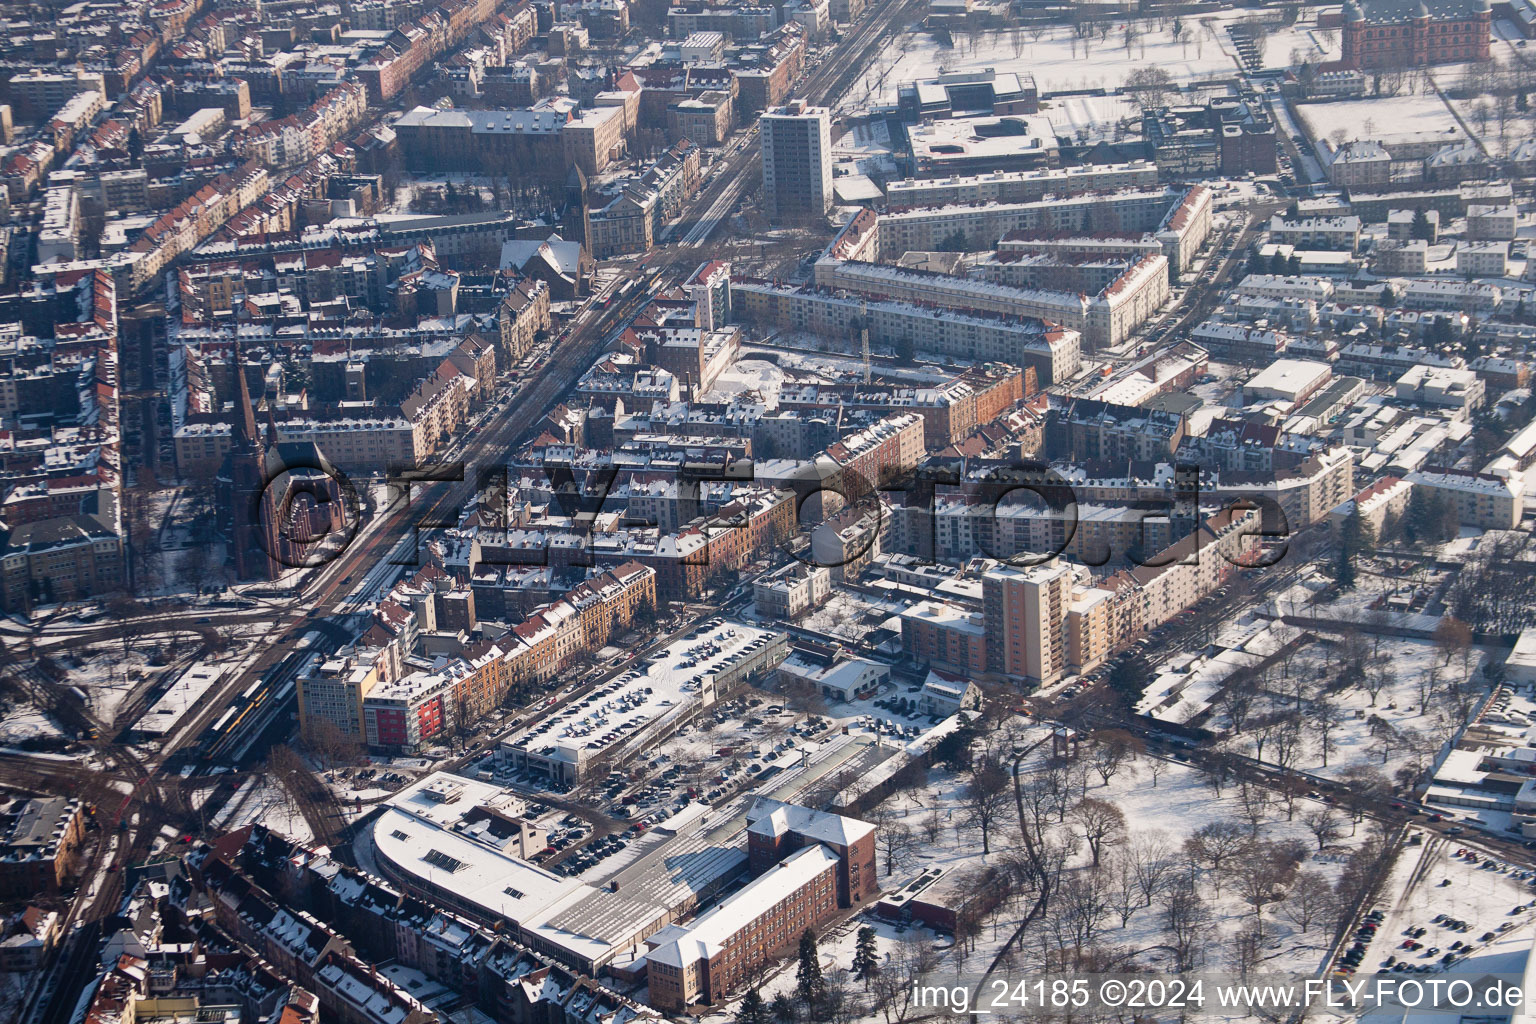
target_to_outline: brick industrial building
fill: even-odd
[[[651,1004],[667,1012],[683,1012],[690,1006],[715,1003],[742,986],[767,959],[794,946],[806,928],[814,928],[838,912],[876,896],[875,827],[859,820],[762,798],[748,812],[749,867],[754,880],[688,926],[670,926],[650,937],[646,965]]]

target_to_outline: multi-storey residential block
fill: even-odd
[[[761,114],[762,170],[766,209],[773,223],[787,223],[824,217],[833,202],[830,112],[827,108],[808,106],[801,100],[770,109]]]
[[[1007,567],[990,570],[982,578],[988,650],[988,668],[993,671],[1025,680],[1037,686],[1049,685],[1059,680],[1068,668],[1066,624],[1073,580],[1068,566],[1053,562],[1024,569]]]
[[[1411,485],[1432,495],[1449,499],[1454,504],[1461,525],[1485,529],[1510,530],[1518,527],[1524,512],[1524,479],[1521,473],[1515,472],[1502,476],[1435,466],[1428,466],[1405,477]]]

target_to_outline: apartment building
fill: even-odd
[[[1148,160],[1119,164],[1101,164],[1017,171],[996,171],[984,174],[930,178],[910,178],[888,183],[886,187],[887,206],[892,209],[976,203],[1008,203],[1037,201],[1048,195],[1061,196],[1086,192],[1128,188],[1151,188],[1157,185],[1158,173],[1156,165]]]
[[[586,247],[594,258],[603,259],[622,254],[647,252],[653,247],[665,224],[680,212],[685,201],[693,196],[699,182],[699,146],[685,137],[644,173],[611,186],[617,191],[609,203],[588,213]]]
[[[1292,220],[1276,214],[1271,218],[1268,229],[1270,242],[1292,246],[1299,249],[1341,250],[1351,252],[1358,250],[1362,225],[1360,218],[1353,216],[1329,217],[1303,217]]]
[[[1081,332],[1041,319],[978,313],[969,314],[953,309],[934,308],[751,279],[732,278],[732,304],[735,317],[745,322],[757,322],[846,339],[856,322],[868,329],[871,343],[976,360],[1002,362],[1033,369],[1041,387],[1072,378],[1080,369]]]
[[[825,603],[831,594],[831,574],[828,568],[818,565],[809,565],[795,562],[765,577],[761,577],[753,582],[754,605],[759,616],[781,620],[794,620]]]
[[[995,258],[984,270],[990,281],[907,268],[854,261],[822,259],[815,266],[816,285],[823,289],[848,291],[873,298],[971,311],[1042,318],[1079,332],[1084,342],[1096,348],[1119,346],[1165,305],[1170,295],[1168,261],[1162,254],[1150,254],[1128,263],[1114,262],[1095,288],[1058,291],[1035,287],[1019,287],[1009,279],[1011,269],[1025,257],[1014,255]],[[1063,276],[1070,271],[1052,261],[1050,269]]]
[[[1337,537],[1344,524],[1357,511],[1375,536],[1379,537],[1389,521],[1396,521],[1406,512],[1413,488],[1411,481],[1395,476],[1387,475],[1359,492],[1350,500],[1335,508],[1329,515],[1330,531]]]
[[[88,599],[118,592],[126,586],[125,561],[122,540],[118,533],[97,517],[78,514],[27,522],[0,531],[0,608],[12,613],[27,614],[34,605]]]
[[[852,907],[875,895],[875,827],[853,819],[764,799],[748,812],[749,864],[755,877],[747,886],[687,926],[670,925],[646,940],[652,947],[645,957],[651,1004],[666,1012],[681,1013],[694,1005],[718,1003],[750,982],[765,962],[792,949],[806,929],[817,927],[842,909]]]
[[[831,164],[830,109],[811,106],[797,100],[783,107],[770,108],[761,115],[760,122],[765,210],[773,223],[788,223],[824,217],[834,201]]]
[[[901,612],[903,652],[918,664],[933,666],[977,678],[985,674],[989,668],[988,636],[983,616],[950,603],[937,601],[919,601]]]
[[[1209,490],[1217,501],[1228,503],[1252,500],[1264,506],[1264,529],[1282,531],[1298,529],[1323,521],[1331,510],[1354,494],[1354,454],[1347,446],[1338,445],[1308,455],[1296,464],[1257,470],[1224,469]]]
[[[1026,202],[989,202],[964,205],[934,206],[889,211],[880,217],[880,257],[890,260],[907,251],[931,251],[944,248],[958,234],[969,251],[988,249],[1009,233],[1020,232],[1080,235],[1107,232],[1119,235],[1152,233],[1162,246],[1173,274],[1181,273],[1210,233],[1214,197],[1208,188],[1199,185],[1156,189],[1120,189],[1111,192],[1047,198]]]
[[[626,120],[624,107],[597,107],[575,114],[554,106],[505,110],[439,110],[421,106],[405,113],[393,125],[402,156],[410,169],[425,171],[483,171],[490,168],[516,167],[523,176],[563,184],[573,163],[587,176],[598,174],[623,153]]]
[[[674,138],[690,140],[700,148],[719,146],[727,139],[734,123],[734,105],[731,93],[725,90],[706,90],[697,96],[676,100],[667,106],[667,119],[669,135]]]
[[[1154,629],[1215,590],[1234,573],[1259,564],[1260,514],[1258,509],[1232,506],[1205,518],[1193,533],[1160,552],[1145,565],[1125,572],[1140,593],[1143,628]]]
[[[531,608],[522,621],[499,640],[482,641],[463,649],[456,656],[440,658],[380,682],[361,698],[362,739],[370,749],[412,753],[452,728],[492,712],[512,685],[551,679],[577,655],[601,648],[611,637],[630,628],[638,615],[657,606],[656,570],[631,560],[593,574],[558,598]],[[407,591],[402,583],[391,596],[392,614],[398,619],[414,618],[416,623],[403,625],[404,634],[446,623],[444,592],[435,589]],[[472,620],[460,625],[473,628]]]
[[[749,981],[755,971],[775,955],[787,953],[806,929],[814,927],[837,913],[837,856],[820,844],[803,848],[782,861],[685,928],[668,927],[648,941],[663,940],[645,956],[650,1002],[664,1012],[683,1013],[690,1005],[718,1003]]]
[[[1451,500],[1455,505],[1460,523],[1464,526],[1500,530],[1511,530],[1519,528],[1524,512],[1524,475],[1516,472],[1501,476],[1435,466],[1427,466],[1405,477],[1413,487]]]
[[[1503,278],[1508,271],[1510,245],[1507,241],[1465,241],[1456,248],[1456,270],[1459,275],[1480,278]]]
[[[379,662],[349,650],[327,657],[314,657],[300,672],[296,680],[300,732],[312,738],[323,722],[334,727],[341,735],[359,743],[365,742],[363,704],[369,694],[380,681]]]
[[[54,113],[81,91],[94,91],[104,98],[107,92],[103,75],[80,68],[65,72],[49,72],[38,67],[13,76],[8,80],[9,94],[33,118]]]
[[[1466,236],[1471,241],[1514,241],[1520,220],[1517,207],[1510,205],[1498,205],[1476,203],[1466,206]]]
[[[1395,381],[1394,392],[1399,400],[1416,405],[1429,406],[1454,410],[1463,418],[1469,418],[1485,402],[1485,382],[1473,371],[1465,368],[1416,364]]]
[[[1099,667],[1144,629],[1143,606],[1139,591],[1128,577],[1117,575],[1100,581],[1093,585],[1074,587],[1066,618],[1067,662],[1072,672],[1087,673]]]
[[[1061,679],[1069,665],[1065,625],[1074,577],[1068,567],[1053,560],[1049,563],[1025,568],[1004,567],[988,571],[982,576],[984,612],[987,634],[988,668],[992,671],[1021,679],[1035,686],[1047,686]]]
[[[46,895],[56,895],[69,882],[79,865],[79,849],[84,839],[86,820],[85,806],[80,800],[66,797],[33,797],[10,793],[0,796],[0,898],[7,900],[27,900]]]

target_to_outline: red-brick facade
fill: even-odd
[[[1432,64],[1489,60],[1491,13],[1488,0],[1376,0],[1364,3],[1350,0],[1342,10],[1342,52],[1340,64],[1345,68],[1395,70]]]

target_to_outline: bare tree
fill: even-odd
[[[1237,823],[1225,820],[1218,820],[1209,823],[1196,830],[1185,842],[1185,851],[1193,863],[1202,868],[1211,876],[1214,889],[1219,895],[1223,872],[1229,865],[1231,860],[1246,850],[1251,843],[1250,833]]]
[[[1379,695],[1394,678],[1394,672],[1386,663],[1372,664],[1359,678],[1361,686],[1368,694],[1370,698],[1370,705],[1375,706]]]
[[[1248,684],[1247,672],[1240,677],[1236,674],[1228,682],[1217,699],[1217,706],[1224,712],[1233,733],[1242,733],[1250,715],[1254,711],[1255,701]]]
[[[1417,694],[1420,716],[1426,714],[1431,700],[1435,695],[1439,685],[1441,667],[1430,663],[1416,678],[1418,686]]]
[[[1090,945],[1112,910],[1112,885],[1108,873],[1096,868],[1072,872],[1059,883],[1052,906],[1050,921],[1065,948],[1069,948],[1075,953],[1079,953]]]
[[[937,843],[942,831],[942,822],[937,811],[933,810],[921,818],[918,826],[924,841],[930,845]]]
[[[1158,65],[1146,65],[1132,70],[1126,76],[1124,90],[1130,93],[1142,111],[1164,107],[1174,86],[1173,79],[1166,69]]]
[[[1211,919],[1210,909],[1188,878],[1180,878],[1163,894],[1161,906],[1167,943],[1174,955],[1173,971],[1185,972],[1197,969],[1203,962]]]
[[[1309,706],[1308,717],[1311,732],[1315,736],[1322,767],[1327,767],[1329,758],[1336,748],[1335,735],[1340,723],[1339,717],[1342,713],[1338,707],[1324,697],[1315,701]]]
[[[1114,909],[1120,918],[1121,928],[1125,928],[1137,910],[1143,907],[1140,883],[1135,854],[1130,849],[1121,849],[1114,852],[1107,869],[1112,879],[1112,900]]]
[[[1252,835],[1256,836],[1263,825],[1269,818],[1274,798],[1265,786],[1243,779],[1238,788],[1239,802]]]
[[[917,838],[905,823],[895,820],[879,821],[876,836],[876,842],[885,860],[885,872],[888,876],[894,872],[898,863],[904,863],[918,848]]]
[[[1337,902],[1336,894],[1326,878],[1318,871],[1301,871],[1296,876],[1282,904],[1280,911],[1284,916],[1304,932],[1309,931],[1314,924],[1331,916]]]
[[[967,825],[980,833],[983,844],[983,854],[989,853],[993,827],[1007,813],[1011,800],[1009,789],[1010,774],[1002,765],[992,759],[978,758],[968,774],[968,780],[961,791],[964,820]]]
[[[1296,862],[1285,849],[1275,844],[1259,843],[1248,849],[1240,859],[1235,873],[1237,895],[1254,909],[1256,924],[1262,917],[1264,907],[1280,899],[1295,874]]]
[[[1303,816],[1303,823],[1316,839],[1319,853],[1330,843],[1342,837],[1343,833],[1343,823],[1333,809],[1325,804],[1315,808]]]
[[[1371,806],[1390,792],[1390,785],[1386,777],[1376,768],[1368,766],[1353,766],[1340,773],[1340,781],[1344,786],[1343,795],[1345,808],[1350,812],[1352,823],[1357,826]],[[1355,834],[1352,827],[1351,835]]]
[[[1294,769],[1300,757],[1303,746],[1302,736],[1300,728],[1300,718],[1289,710],[1282,718],[1279,730],[1274,737],[1272,752],[1272,762],[1285,772]]]
[[[1150,907],[1155,899],[1170,885],[1181,869],[1173,847],[1169,843],[1166,834],[1160,831],[1138,832],[1127,847],[1134,864],[1143,906]]]
[[[1125,816],[1115,804],[1095,798],[1084,798],[1072,809],[1071,816],[1078,833],[1087,843],[1091,854],[1093,867],[1098,867],[1104,851],[1123,842],[1125,837],[1126,823]]]
[[[1091,738],[1093,743],[1090,759],[1091,768],[1101,777],[1106,788],[1114,776],[1128,763],[1134,762],[1138,753],[1144,752],[1144,744],[1136,737],[1123,729],[1106,729],[1094,733]]]
[[[1443,665],[1448,666],[1453,658],[1459,654],[1464,654],[1470,650],[1473,640],[1473,632],[1468,624],[1450,615],[1442,617],[1434,632],[1433,637],[1437,650],[1443,655]]]

